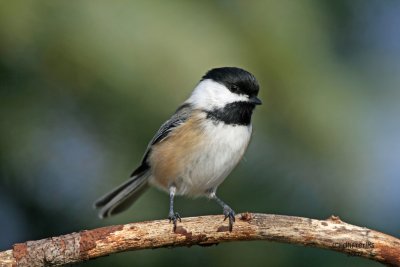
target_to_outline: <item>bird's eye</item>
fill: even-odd
[[[233,84],[231,86],[231,91],[234,93],[239,93],[240,90],[238,86]]]

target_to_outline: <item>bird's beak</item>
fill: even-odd
[[[258,97],[254,96],[253,96],[249,98],[249,102],[255,105],[261,105],[262,103],[262,102]]]

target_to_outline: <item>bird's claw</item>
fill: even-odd
[[[225,206],[223,212],[224,216],[225,214],[224,222],[228,217],[229,219],[229,231],[232,232],[233,226],[234,221],[235,223],[235,213],[229,206]]]
[[[174,228],[173,226],[173,231],[175,232],[177,225],[177,221],[181,222],[181,218],[179,214],[180,213],[174,212],[170,212],[168,218],[170,223],[173,222]]]

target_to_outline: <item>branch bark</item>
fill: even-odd
[[[374,230],[345,223],[337,217],[332,216],[326,220],[320,220],[298,217],[275,215],[245,213],[237,216],[233,231],[229,233],[227,223],[222,222],[224,216],[206,216],[185,218],[179,223],[175,233],[172,230],[172,225],[166,220],[151,221],[112,226],[78,232],[56,237],[16,244],[9,250],[0,252],[0,266],[53,266],[76,263],[119,252],[142,249],[198,245],[207,246],[224,242],[239,241],[262,240],[274,241],[315,247],[333,250],[355,256],[359,256],[380,262],[390,266],[400,266],[400,239],[388,235]]]

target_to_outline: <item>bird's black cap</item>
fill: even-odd
[[[259,89],[259,85],[256,79],[252,74],[247,71],[240,68],[234,67],[222,67],[220,68],[215,68],[208,71],[202,78],[202,80],[209,79],[222,84],[226,86],[231,92],[238,94],[243,94],[251,96],[257,96]]]

